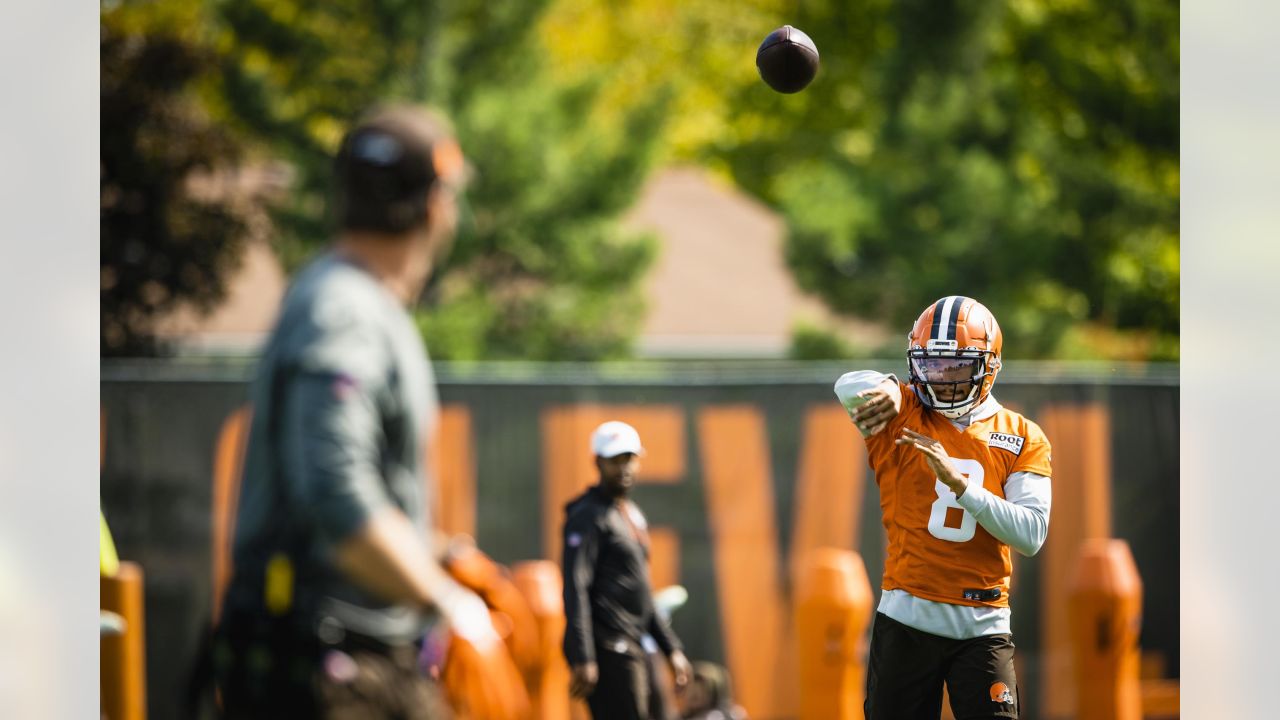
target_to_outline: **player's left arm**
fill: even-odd
[[[1046,540],[1051,503],[1051,483],[1049,477],[1032,471],[1015,471],[1007,478],[1004,485],[1005,498],[1001,498],[990,492],[978,482],[971,482],[954,466],[941,443],[905,427],[895,443],[914,447],[923,454],[938,478],[956,494],[958,505],[975,517],[978,523],[994,537],[1025,556],[1035,555]]]
[[[1051,499],[1051,483],[1049,477],[1026,471],[1012,473],[1005,483],[1005,498],[1000,498],[976,482],[969,485],[957,498],[957,504],[973,515],[980,525],[994,537],[1025,556],[1034,556],[1042,546],[1047,536]]]

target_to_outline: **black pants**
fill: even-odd
[[[439,687],[418,668],[416,645],[390,646],[349,634],[339,642],[327,644],[288,623],[240,613],[228,613],[213,640],[212,665],[221,700],[220,717],[230,720],[275,720],[281,718],[325,720],[434,720],[453,717]]]
[[[421,675],[413,663],[412,651],[406,649],[392,654],[357,651],[349,653],[338,650],[327,650],[322,660],[322,666],[313,673],[309,688],[274,686],[261,695],[249,695],[236,685],[224,688],[222,716],[228,720],[264,720],[290,717],[320,720],[442,720],[452,716],[440,690],[431,680]]]
[[[596,649],[598,672],[598,681],[587,702],[594,720],[648,720],[650,690],[646,657],[643,650],[631,642],[617,641],[597,645]]]
[[[951,708],[957,720],[1018,717],[1018,693],[1013,663],[1014,647],[1010,635],[1004,634],[959,640],[942,637],[911,628],[877,612],[873,623],[864,710],[866,720],[936,720],[940,717],[944,682],[949,694]]]
[[[648,720],[676,720],[679,716],[670,693],[669,686],[664,682],[662,665],[664,659],[660,651],[646,652],[645,658],[648,683]]]

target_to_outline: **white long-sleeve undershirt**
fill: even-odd
[[[1048,477],[1029,472],[1015,472],[1008,477],[1004,485],[1005,498],[1000,498],[976,482],[972,482],[957,500],[957,504],[972,515],[987,532],[1024,556],[1033,556],[1042,546],[1047,536],[1051,497],[1051,483]]]

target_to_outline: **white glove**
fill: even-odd
[[[442,617],[453,632],[480,651],[485,652],[502,641],[493,626],[488,607],[477,595],[455,584],[439,598],[436,603]]]
[[[893,376],[873,371],[862,370],[845,373],[835,382],[834,391],[841,404],[850,412],[863,403],[866,398],[859,397],[858,393],[878,387],[885,379]]]
[[[876,388],[887,378],[895,377],[874,371],[863,370],[846,373],[839,378],[835,384],[834,391],[842,405],[851,416],[854,410],[866,401],[866,397],[860,397],[859,393]],[[862,435],[867,438],[868,433],[859,428]]]

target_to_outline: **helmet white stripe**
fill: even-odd
[[[938,331],[936,340],[953,340],[954,338],[950,337],[952,326],[947,319],[952,315],[952,307],[954,303],[963,299],[959,296],[948,296],[942,302],[942,307],[938,315],[942,320],[937,323]]]

